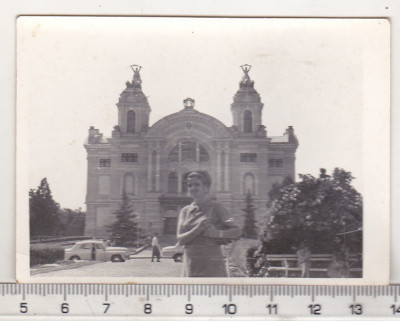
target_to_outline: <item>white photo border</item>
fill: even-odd
[[[29,121],[27,110],[19,104],[18,83],[17,78],[17,141],[16,172],[17,242],[17,282],[58,283],[127,283],[160,284],[172,283],[183,284],[266,284],[333,285],[387,285],[389,281],[390,251],[390,81],[390,23],[388,19],[374,19],[366,19],[380,24],[377,28],[378,37],[370,37],[370,41],[366,44],[370,50],[366,50],[363,58],[364,73],[365,77],[363,84],[364,99],[363,112],[363,161],[364,187],[363,196],[364,202],[363,225],[364,250],[363,273],[363,278],[339,279],[332,279],[262,278],[201,278],[131,278],[123,277],[103,278],[83,277],[50,278],[45,275],[31,277],[29,269],[29,204],[27,195],[29,171],[29,148],[27,148],[27,137],[29,137]],[[170,19],[181,19],[178,17]]]

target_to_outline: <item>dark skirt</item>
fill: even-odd
[[[152,256],[153,258],[155,257],[160,258],[160,254],[161,254],[158,247],[157,246],[153,246],[152,252]]]
[[[206,245],[205,246],[199,245],[186,245],[184,251],[183,271],[182,276],[187,277],[227,277],[226,264],[225,258],[223,257],[220,245],[216,245]]]

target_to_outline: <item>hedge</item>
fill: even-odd
[[[31,238],[30,244],[45,243],[49,243],[67,241],[76,241],[93,239],[93,237],[89,236],[71,236],[63,237],[45,236],[37,236],[37,238],[35,239]]]
[[[37,265],[54,263],[60,260],[64,260],[64,248],[55,245],[45,244],[35,244],[30,247],[30,267]]]

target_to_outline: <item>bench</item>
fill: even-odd
[[[266,261],[268,265],[267,271],[269,276],[276,274],[282,277],[289,277],[291,276],[300,277],[302,269],[297,266],[298,258],[296,254],[272,254],[266,256]],[[328,272],[328,267],[332,260],[332,254],[312,254],[310,260],[310,269],[309,267],[310,277],[318,273],[323,276],[327,278]],[[357,267],[351,267],[348,269],[348,273],[361,274],[363,268]],[[357,263],[359,260],[355,257],[350,257],[350,263]]]

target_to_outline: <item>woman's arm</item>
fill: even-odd
[[[222,229],[218,229],[213,225],[205,231],[205,236],[216,238],[225,239],[234,239],[239,238],[241,234],[241,230],[239,228],[235,223],[233,218],[231,217],[229,212],[223,205],[219,203],[215,203],[213,210],[218,219],[223,227]]]
[[[235,226],[225,230],[220,230],[219,232],[219,236],[220,238],[224,238],[235,239],[240,237],[241,233],[241,231],[239,227]]]
[[[235,239],[240,237],[241,232],[239,228],[235,225],[234,227],[231,227],[227,229],[221,230],[216,229],[213,225],[205,231],[204,235],[210,237],[214,238],[218,238]]]
[[[191,241],[209,227],[209,222],[208,218],[204,217],[195,216],[195,217],[198,221],[198,223],[191,229],[189,231],[183,232],[182,226],[183,222],[184,221],[187,214],[186,211],[182,210],[179,217],[177,231],[177,236],[178,242],[180,245],[184,245],[190,242]]]

